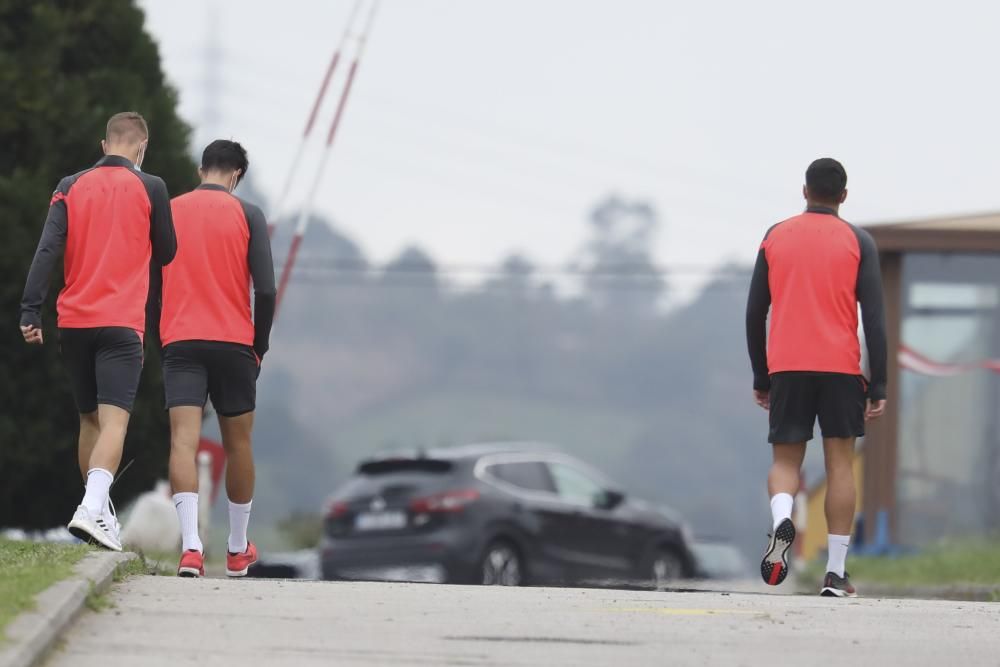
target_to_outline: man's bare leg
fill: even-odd
[[[90,460],[96,445],[100,431],[100,423],[97,410],[89,413],[80,414],[80,427],[78,445],[78,463],[80,470],[82,479],[85,485],[90,467]]]
[[[198,522],[199,509],[198,478],[196,459],[201,433],[203,408],[199,406],[181,406],[170,408],[171,446],[169,462],[169,473],[174,502],[181,528],[182,540],[182,550],[203,552],[204,548],[199,535]]]
[[[91,517],[96,518],[104,514],[108,504],[110,487],[120,464],[130,415],[128,411],[114,405],[100,404],[96,413],[98,428],[97,436],[93,443],[87,463],[85,478],[86,490],[81,504],[86,507]],[[89,438],[92,434],[93,421],[84,415],[81,419],[81,441],[80,462],[82,467],[85,446],[83,432],[86,428]]]
[[[791,518],[794,499],[800,488],[801,482],[801,469],[806,451],[806,442],[779,444],[773,444],[773,463],[768,478],[768,486],[772,515],[772,526],[775,530],[783,520]]]
[[[89,459],[89,469],[100,468],[115,474],[120,464],[130,415],[128,411],[117,406],[105,404],[100,404],[97,411],[99,432]]]
[[[226,481],[227,496],[231,502],[243,504],[252,501],[255,482],[255,469],[252,448],[252,432],[254,413],[250,412],[236,417],[219,417],[218,421],[227,458]]]
[[[764,581],[770,585],[777,585],[783,582],[788,572],[787,553],[795,538],[795,530],[791,519],[794,497],[800,488],[801,478],[801,469],[806,450],[806,442],[773,444],[773,462],[768,478],[768,487],[771,498],[772,524],[773,528],[770,541],[761,563],[761,574]]]
[[[780,493],[785,493],[794,496],[800,490],[801,470],[806,451],[806,442],[779,444],[773,444],[773,461],[768,478],[768,485],[769,495],[772,497]]]
[[[252,432],[254,413],[250,412],[234,417],[218,416],[223,443],[227,458],[226,479],[226,488],[229,501],[230,531],[228,548],[230,553],[242,553],[248,549],[247,530],[255,482],[255,471],[252,447]]]
[[[173,493],[198,493],[198,478],[196,460],[198,445],[200,440],[203,411],[202,407],[188,406],[182,406],[169,409],[171,441],[169,464],[169,476]]]
[[[824,452],[827,480],[827,490],[825,502],[825,512],[829,532],[834,534],[849,535],[852,531],[856,508],[856,488],[853,470],[855,438],[824,438]]]
[[[122,547],[118,535],[117,520],[109,516],[109,492],[120,463],[130,414],[127,410],[109,404],[100,404],[96,413],[97,437],[93,440],[93,413],[81,416],[81,434],[78,453],[78,462],[82,470],[87,449],[91,449],[86,464],[85,492],[81,504],[68,526],[73,535],[86,541],[94,541],[109,549],[120,551]]]
[[[855,438],[824,438],[824,452],[827,480],[827,490],[825,502],[825,511],[828,529],[828,556],[827,571],[843,578],[847,552],[853,527],[856,508],[856,486],[853,469]]]

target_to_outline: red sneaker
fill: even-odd
[[[258,559],[257,549],[253,543],[248,541],[247,549],[244,552],[236,554],[227,552],[227,576],[234,577],[242,577],[246,575],[250,566],[256,563]]]
[[[187,550],[182,553],[179,564],[177,574],[180,577],[189,577],[194,578],[203,577],[205,573],[204,568],[204,557],[202,553],[196,550]]]

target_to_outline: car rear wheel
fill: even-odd
[[[681,578],[683,574],[683,564],[677,554],[670,549],[659,548],[653,556],[650,567],[650,584],[654,590],[663,590],[669,585]]]
[[[484,585],[519,586],[523,583],[523,566],[520,554],[511,544],[505,541],[494,541],[486,550],[482,559],[480,568],[481,574],[480,583]]]

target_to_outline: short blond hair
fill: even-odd
[[[137,144],[148,138],[148,126],[142,115],[133,111],[116,113],[108,121],[106,128],[106,139],[108,143],[118,143]]]

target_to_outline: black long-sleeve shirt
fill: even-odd
[[[874,400],[885,399],[887,376],[887,346],[881,275],[876,244],[868,233],[840,219],[832,209],[816,207],[770,228],[759,250],[749,292],[746,315],[747,344],[754,377],[754,389],[769,390],[771,374],[789,371],[804,371],[860,374],[860,347],[857,334],[859,303],[871,370],[869,397]],[[770,338],[767,331],[768,310],[771,315]]]
[[[273,263],[266,219],[259,208],[232,195],[223,186],[204,184],[192,192],[173,199],[172,208],[181,249],[172,265],[162,270],[162,294],[158,300],[155,294],[150,302],[161,304],[160,335],[163,345],[182,340],[201,340],[233,342],[252,346],[261,359],[269,348],[269,338],[275,310],[276,292]],[[251,317],[249,290],[252,281],[254,304]]]
[[[21,304],[20,325],[41,327],[41,308],[46,298],[53,268],[64,250],[65,286],[58,298],[59,326],[69,328],[124,326],[143,332],[151,256],[161,264],[169,264],[175,255],[177,246],[166,186],[160,178],[137,170],[131,161],[121,156],[110,155],[101,159],[94,167],[62,179],[53,194],[37,250],[28,274]]]

